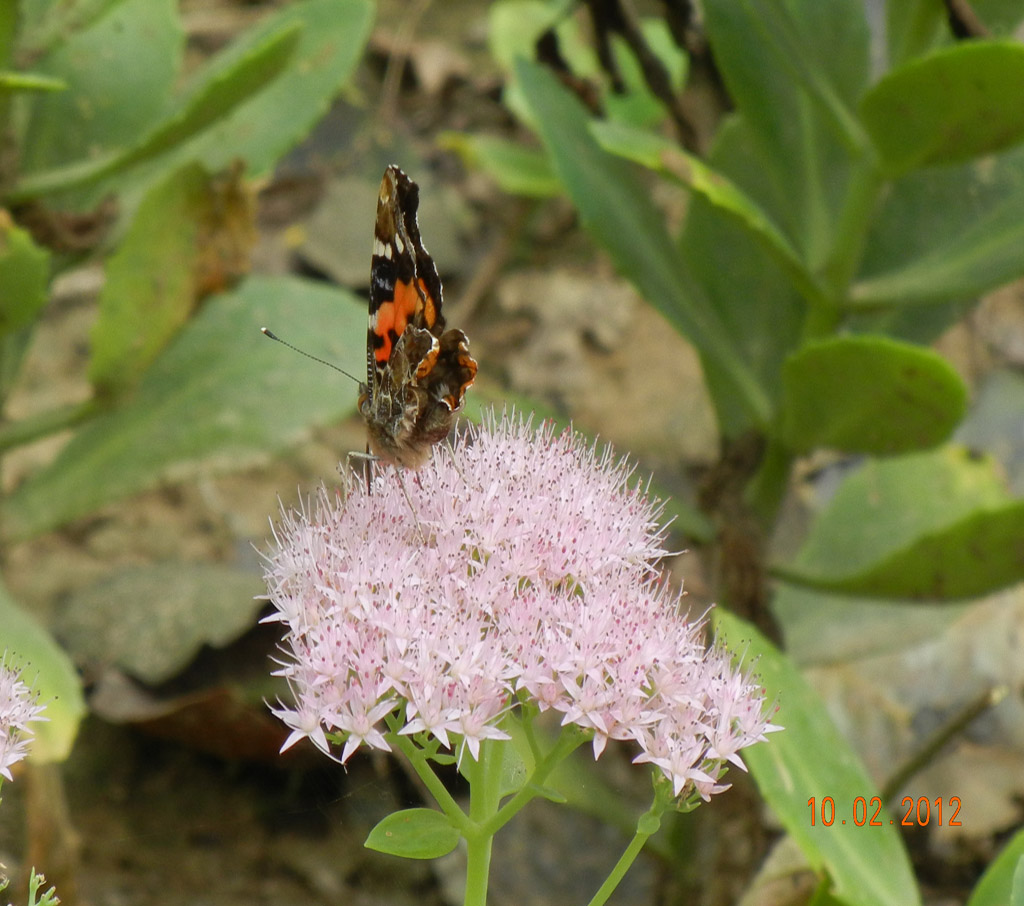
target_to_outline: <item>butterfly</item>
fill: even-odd
[[[470,354],[468,337],[461,329],[447,329],[442,309],[442,286],[433,260],[423,245],[417,221],[419,186],[394,164],[385,170],[378,197],[371,274],[367,343],[367,383],[360,383],[358,407],[367,424],[369,451],[379,459],[412,469],[420,468],[430,456],[433,445],[447,437],[464,402],[465,392],[475,381],[478,365]]]

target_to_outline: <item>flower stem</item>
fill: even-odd
[[[650,834],[642,834],[638,829],[629,844],[604,882],[589,903],[588,906],[603,906],[614,891],[645,845]]]
[[[464,771],[470,784],[470,822],[475,830],[465,835],[467,846],[467,868],[464,906],[486,906],[490,863],[495,832],[486,830],[490,820],[498,810],[501,792],[502,743],[484,740],[480,745],[479,759],[465,764]]]
[[[458,804],[444,786],[431,767],[429,761],[416,744],[407,736],[401,736],[393,732],[386,735],[389,743],[402,752],[446,816],[460,831],[464,836],[476,829]]]
[[[571,726],[563,728],[554,747],[535,767],[527,782],[497,813],[492,815],[481,828],[481,831],[493,835],[510,820],[514,815],[539,794],[540,788],[555,767],[577,748],[591,738],[590,734]]]
[[[490,862],[494,835],[482,834],[465,837],[467,844],[467,859],[466,886],[464,900],[464,906],[486,906]]]
[[[660,827],[661,817],[667,806],[668,800],[663,791],[656,793],[651,807],[638,820],[636,832],[629,844],[604,882],[587,906],[603,906],[619,884],[642,850],[647,841]]]

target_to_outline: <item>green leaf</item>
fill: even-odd
[[[266,590],[257,571],[204,562],[170,562],[123,569],[95,584],[69,594],[61,613],[61,631],[77,660],[113,665],[147,684],[158,684],[174,677],[193,660],[203,646],[225,647],[251,628],[264,602],[256,597]]]
[[[125,0],[109,7],[84,30],[72,32],[65,40],[57,43],[54,50],[34,63],[36,72],[66,82],[69,90],[32,98],[27,128],[21,140],[21,171],[23,178],[38,172],[101,156],[137,142],[139,134],[147,131],[167,108],[184,47],[184,35],[174,0]]]
[[[779,577],[805,586],[838,593],[889,598],[952,601],[983,596],[1024,581],[1024,564],[1020,552],[1020,540],[1024,535],[1024,501],[995,510],[977,513],[939,531],[923,536],[913,543],[859,573],[823,576],[788,569],[776,571]]]
[[[979,155],[1003,150],[1024,139],[1024,46],[1015,41],[970,41],[943,48],[889,72],[863,97],[861,116],[889,174],[898,175],[922,166],[963,162]]]
[[[639,126],[655,126],[666,119],[667,111],[664,103],[650,88],[643,70],[633,51],[621,36],[613,33],[610,44],[615,66],[622,84],[622,90],[608,90],[603,94],[604,108],[610,119]],[[641,30],[648,48],[662,66],[668,92],[681,93],[686,66],[686,57],[673,41],[667,25],[662,19],[647,18],[640,21]],[[661,53],[655,54],[656,47]]]
[[[885,33],[888,45],[888,60],[891,67],[895,67],[932,48],[943,38],[949,39],[948,17],[944,8],[928,0],[903,0],[903,2],[886,4],[886,14]]]
[[[966,906],[1017,906],[1024,903],[1024,830],[1018,830],[1002,849],[998,856],[989,864],[967,902]]]
[[[812,268],[818,268],[830,252],[848,195],[852,164],[849,132],[858,129],[850,114],[869,78],[869,33],[861,0],[787,0],[784,4],[759,0],[709,0],[704,4],[708,37],[731,99],[735,102],[762,161],[760,194],[751,192],[751,186],[739,182],[771,214]]]
[[[31,689],[39,693],[39,704],[46,705],[43,715],[48,720],[31,725],[35,738],[30,749],[30,757],[41,763],[63,761],[70,752],[86,709],[77,672],[70,659],[43,626],[17,605],[4,586],[0,583],[0,655],[7,651],[9,665],[22,670],[22,678]]]
[[[6,211],[0,211],[0,338],[32,323],[47,301],[50,270],[50,255],[45,249],[35,244],[30,234],[13,223]]]
[[[393,813],[378,823],[370,833],[364,845],[369,849],[388,854],[413,859],[433,859],[446,855],[457,847],[461,835],[444,814],[435,810],[423,808],[412,808]]]
[[[591,125],[591,131],[599,145],[606,150],[666,175],[700,196],[749,232],[767,250],[805,296],[815,298],[821,296],[821,290],[786,237],[763,209],[724,174],[715,170],[699,158],[686,152],[668,140],[654,133],[618,123],[596,122]]]
[[[34,325],[28,325],[12,333],[0,333],[0,401],[6,400],[11,391],[19,382],[20,369],[34,332]],[[12,427],[9,422],[0,428],[0,455],[19,444],[19,437],[11,438]]]
[[[930,644],[964,618],[965,612],[972,604],[949,604],[941,608],[907,606],[906,600],[870,598],[826,593],[783,582],[777,585],[772,601],[772,612],[784,632],[786,654],[801,667],[816,666],[834,667],[856,661],[893,655],[900,656],[916,646]]]
[[[518,83],[561,180],[580,213],[584,225],[611,256],[618,269],[637,286],[642,295],[697,346],[704,358],[713,362],[733,388],[736,398],[756,422],[766,421],[771,405],[720,319],[692,279],[686,273],[666,229],[662,215],[649,200],[648,192],[627,163],[601,150],[588,131],[590,119],[583,107],[548,71],[539,66],[520,59],[517,67]]]
[[[458,153],[466,166],[479,168],[492,177],[504,193],[537,198],[544,198],[559,195],[562,190],[561,184],[553,170],[548,156],[545,152],[527,147],[519,143],[495,136],[448,132],[439,136],[439,144]]]
[[[793,566],[777,566],[773,572],[782,579],[801,586],[866,597],[941,600],[948,601],[983,595],[1024,580],[1024,561],[1020,553],[1020,540],[1024,535],[1024,501],[1007,501],[1005,490],[991,462],[975,459],[959,448],[949,447],[932,452],[866,463],[842,483],[828,507],[817,517]]]
[[[974,293],[1018,272],[1014,262],[1005,256],[1004,237],[1013,235],[1015,225],[1011,222],[999,223],[1001,209],[1007,211],[1024,198],[1024,145],[983,161],[911,172],[889,186],[873,219],[857,277],[850,291],[847,324],[852,331],[881,332],[917,342],[930,343],[965,312],[967,305],[974,302]],[[949,297],[948,287],[932,279],[918,266],[923,259],[943,272],[943,279],[953,279],[966,294],[942,304],[938,300]],[[945,272],[947,256],[955,267]]]
[[[656,834],[661,829],[661,817],[649,812],[644,814],[638,819],[636,827],[637,833],[649,836]]]
[[[602,70],[592,44],[583,33],[576,18],[565,14],[566,4],[548,2],[544,0],[500,0],[491,4],[488,10],[488,39],[490,55],[504,71],[513,74],[518,58],[533,58],[537,41],[547,30],[553,30],[557,37],[560,52],[574,74],[581,77],[598,77]]]
[[[775,698],[778,709],[771,722],[785,730],[770,734],[767,742],[745,749],[742,755],[766,801],[817,872],[829,875],[835,897],[862,906],[910,906],[920,902],[909,861],[891,815],[883,807],[878,815],[879,827],[864,822],[865,808],[854,809],[863,798],[868,821],[876,810],[872,798],[881,796],[856,753],[833,724],[823,702],[795,666],[748,623],[718,607],[712,613],[713,628],[732,650],[743,650],[756,660],[756,670],[770,700]],[[822,801],[829,797],[835,805],[835,822],[827,827],[821,821]],[[811,798],[816,817],[812,823]]]
[[[686,53],[680,46],[673,34],[672,29],[664,17],[655,16],[643,18],[640,23],[643,36],[650,49],[662,64],[669,79],[669,88],[674,92],[680,92],[684,89],[689,71],[689,59]]]
[[[668,112],[664,102],[650,87],[643,67],[629,44],[618,33],[612,33],[610,45],[621,86],[610,85],[603,95],[603,106],[610,119],[640,126],[655,126],[665,121]],[[653,60],[661,66],[661,74],[665,79],[664,90],[676,96],[682,92],[687,74],[688,60],[684,51],[678,46],[665,19],[660,17],[645,17],[638,20],[640,31]]]
[[[776,408],[781,396],[780,374],[786,357],[801,343],[809,307],[773,254],[734,216],[700,196],[693,197],[677,244],[686,269],[711,301],[732,340]],[[766,165],[745,121],[736,117],[720,129],[708,161],[717,173],[726,173],[750,198],[756,198],[757,183]],[[714,399],[722,433],[733,438],[758,427],[739,406],[728,382],[723,379],[714,363],[705,357],[705,380]]]
[[[869,49],[870,36],[863,5],[855,0],[839,0],[826,4],[810,0],[786,0],[774,9],[774,22],[766,21],[773,8],[764,0],[710,0],[707,5],[709,35],[731,95],[741,109],[749,113],[755,112],[766,134],[778,130],[787,111],[758,109],[773,96],[789,106],[794,103],[793,84],[785,84],[789,79],[775,81],[777,71],[795,73],[806,85],[811,79],[825,82],[847,105],[856,102],[868,81],[870,72]],[[805,62],[788,58],[797,49]],[[797,66],[806,67],[806,71],[796,73]]]
[[[670,176],[678,183],[700,195],[711,204],[734,217],[754,235],[764,240],[766,245],[776,252],[781,263],[803,271],[803,265],[789,242],[762,209],[725,175],[718,172],[694,155],[688,153],[670,141],[654,133],[618,123],[596,122],[591,125],[591,130],[600,146],[608,151]]]
[[[113,396],[134,384],[164,346],[187,321],[196,303],[195,272],[202,220],[210,202],[210,187],[206,172],[194,163],[175,172],[149,192],[137,211],[129,229],[106,268],[106,279],[99,301],[99,316],[91,332],[90,380],[101,395]]]
[[[305,136],[327,110],[359,61],[373,22],[374,5],[368,0],[305,0],[288,4],[246,33],[228,49],[225,64],[246,58],[268,42],[268,36],[283,35],[290,26],[301,25],[301,38],[287,69],[262,91],[234,108],[231,113],[204,131],[179,152],[185,157],[200,159],[212,173],[227,168],[239,156],[246,161],[250,172],[259,175],[268,173],[284,153]]]
[[[261,336],[259,327],[285,325],[287,339],[356,373],[365,358],[365,305],[348,293],[299,279],[250,279],[235,292],[212,298],[146,372],[128,403],[93,420],[74,436],[54,462],[18,487],[8,499],[5,528],[14,538],[34,535],[88,513],[109,502],[152,487],[163,481],[179,481],[210,470],[228,471],[265,459],[268,455],[298,441],[309,426],[324,423],[354,409],[356,392],[347,382]]]
[[[94,205],[107,195],[126,192],[126,177],[144,184],[160,178],[167,170],[197,159],[210,173],[225,170],[241,157],[253,174],[263,175],[321,118],[358,61],[372,22],[373,8],[369,0],[305,0],[287,5],[242,35],[196,76],[189,99],[138,144],[138,129],[130,142],[123,142],[117,156],[23,179],[14,189],[17,196],[58,189],[64,183],[89,182],[87,191],[71,194],[78,207]],[[297,46],[292,49],[293,29],[302,29]],[[118,169],[129,163],[138,164],[128,175]]]
[[[919,55],[940,43],[948,44],[957,39],[951,33],[949,15],[946,6],[926,0],[901,0],[901,2],[886,4],[887,18],[884,31],[889,43],[889,63],[894,66],[904,62],[911,57]],[[1012,37],[1024,19],[1024,10],[1018,0],[972,0],[968,7],[993,37]]]
[[[953,248],[962,235],[975,229],[975,225],[992,219],[993,214],[1015,197],[1024,196],[1024,145],[995,156],[962,164],[911,172],[891,182],[883,196],[870,228],[861,274],[868,278],[902,269],[928,254],[937,246]]]
[[[846,476],[825,508],[817,517],[798,559],[799,564],[822,571],[843,566],[860,568],[911,542],[922,534],[936,530],[970,515],[979,509],[1000,507],[1007,502],[1006,489],[992,461],[972,456],[967,450],[951,445],[937,450],[884,460],[867,460]],[[886,513],[899,514],[898,521],[882,526]]]
[[[134,141],[128,147],[51,171],[45,171],[18,183],[14,195],[21,197],[73,189],[158,156],[191,138],[221,119],[276,78],[284,69],[298,44],[301,28],[299,23],[286,23],[240,54],[234,47],[222,53],[204,68],[188,95],[172,113],[141,138]]]
[[[490,4],[488,20],[489,47],[492,58],[504,71],[513,77],[517,58],[534,59],[541,36],[551,33],[557,43],[559,57],[573,77],[599,92],[600,105],[610,118],[641,124],[655,124],[665,119],[666,111],[663,104],[650,89],[635,55],[620,35],[612,33],[607,46],[618,77],[614,86],[606,68],[601,64],[592,39],[580,17],[569,14],[571,5],[563,0],[498,0]],[[670,92],[681,92],[688,63],[685,54],[674,40],[663,18],[640,18],[637,23],[648,48],[661,64]],[[505,106],[524,121],[534,125],[528,107],[514,78],[505,86],[502,101]]]
[[[1024,258],[1020,253],[1024,238],[1024,190],[1019,190],[1005,198],[1005,202],[975,221],[956,237],[945,243],[933,243],[929,250],[900,269],[861,280],[851,288],[849,303],[852,308],[871,308],[961,300],[977,296],[1024,275]]]
[[[19,50],[24,58],[32,59],[51,52],[52,48],[78,32],[85,30],[125,0],[76,0],[64,3],[53,3],[48,0],[26,0],[18,4],[18,36]]]
[[[842,35],[841,50],[831,47],[823,54],[822,32],[812,29],[864,27],[863,12],[852,4],[843,8],[836,4],[839,15],[829,13],[810,24],[805,20],[809,11],[804,3],[779,4],[776,0],[747,0],[758,29],[793,82],[815,106],[817,115],[851,151],[862,151],[864,139],[860,125],[851,112],[850,103],[857,98],[865,82],[866,73],[863,43],[850,40],[850,36]],[[842,53],[849,44],[853,52]]]
[[[877,336],[840,336],[807,345],[789,357],[783,368],[783,432],[787,444],[798,452],[806,452],[818,447],[829,447],[845,451],[885,455],[929,448],[947,439],[966,412],[967,390],[954,369],[940,356],[931,350]]]
[[[260,35],[260,39],[242,47],[233,47],[215,58],[202,70],[196,84],[178,110],[128,154],[126,159],[118,162],[118,167],[128,166],[158,154],[190,138],[224,117],[280,75],[291,60],[303,29],[300,21],[281,22],[278,27]]]

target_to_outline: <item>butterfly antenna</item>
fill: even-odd
[[[356,382],[358,384],[362,383],[357,379],[348,372],[336,365],[328,361],[311,354],[300,348],[284,340],[279,337],[266,327],[262,327],[261,331],[264,335],[273,340],[282,344],[296,352],[306,357],[335,370]]]

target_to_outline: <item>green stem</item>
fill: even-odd
[[[986,689],[957,713],[926,740],[924,745],[896,770],[887,781],[881,791],[883,801],[888,802],[894,798],[902,787],[917,773],[934,762],[939,754],[952,739],[960,735],[970,723],[1002,702],[1009,692],[1008,687],[1000,685]]]
[[[527,782],[513,797],[481,826],[481,832],[493,835],[527,804],[540,793],[540,788],[554,769],[577,748],[591,738],[589,734],[573,726],[563,727],[555,745],[537,765]]]
[[[486,740],[481,743],[478,760],[465,763],[464,770],[469,780],[471,792],[469,817],[474,831],[465,835],[467,846],[467,868],[464,906],[486,906],[490,864],[493,847],[494,832],[488,829],[488,823],[498,810],[501,792],[502,747],[508,744],[504,741]]]
[[[535,763],[541,761],[543,757],[541,747],[536,732],[533,719],[532,718],[535,714],[528,715],[524,712],[524,717],[520,722],[523,732]],[[534,706],[521,706],[521,708],[530,707]]]
[[[868,150],[854,166],[833,240],[832,252],[825,266],[824,277],[837,299],[844,300],[859,265],[873,215],[884,184],[884,180],[873,151]],[[833,332],[834,327],[825,325],[828,329],[816,332],[811,324],[810,337]],[[842,311],[836,310],[837,317]]]
[[[11,104],[12,92],[4,89],[0,94],[0,191],[4,191],[13,179],[12,165],[14,153],[14,140],[11,134]],[[12,68],[16,36],[17,36],[19,2],[0,2],[0,71],[6,71]]]
[[[489,875],[494,835],[526,804],[541,793],[541,786],[554,768],[578,747],[591,738],[591,734],[572,726],[563,728],[555,745],[536,765],[529,780],[504,807],[499,807],[502,795],[504,747],[511,744],[504,740],[485,740],[480,744],[479,758],[474,760],[465,754],[461,770],[470,784],[470,806],[468,816],[458,805],[436,775],[427,756],[410,737],[398,734],[404,720],[400,714],[394,713],[386,718],[390,732],[386,734],[387,742],[404,755],[453,826],[457,828],[467,844],[467,867],[464,906],[486,906]],[[528,717],[524,722],[529,728],[530,721]]]
[[[118,169],[126,156],[121,153],[109,152],[99,157],[83,161],[78,161],[26,176],[19,180],[8,190],[7,195],[10,202],[19,203],[46,195],[72,190],[96,181]]]
[[[760,525],[767,531],[774,525],[779,508],[788,487],[794,456],[793,452],[778,439],[777,432],[768,436],[767,443],[763,458],[757,472],[745,490],[745,500],[757,518]]]
[[[650,834],[644,834],[637,830],[629,844],[617,862],[612,871],[590,901],[588,906],[601,906],[607,901],[640,853],[649,838]]]
[[[663,784],[655,793],[654,799],[648,811],[641,816],[637,823],[637,829],[631,841],[604,882],[587,906],[603,906],[619,884],[642,850],[647,841],[660,828],[661,816],[668,806],[671,798]]]
[[[394,715],[389,715],[386,719],[391,730],[385,737],[389,744],[398,749],[406,758],[444,813],[464,836],[477,830],[437,776],[431,766],[429,760],[410,737],[398,734],[396,725],[401,726],[401,720]]]
[[[490,864],[494,839],[492,835],[481,834],[466,837],[467,847],[467,860],[466,885],[464,899],[464,906],[486,906]]]

